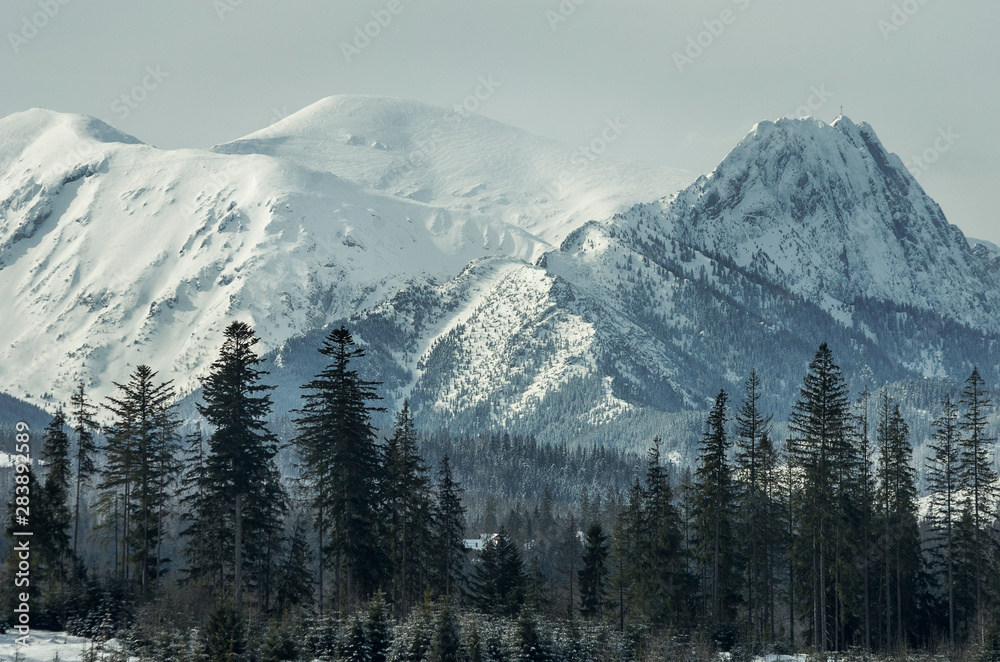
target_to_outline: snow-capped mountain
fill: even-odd
[[[408,397],[422,425],[470,431],[496,425],[557,440],[584,439],[644,445],[652,435],[695,436],[704,404],[723,387],[737,392],[752,367],[764,376],[768,407],[786,413],[816,346],[829,341],[853,387],[935,378],[961,381],[976,362],[991,382],[998,383],[998,253],[987,244],[966,240],[866,124],[793,120],[759,123],[714,172],[698,179],[679,171],[600,157],[479,117],[393,99],[349,96],[326,99],[260,132],[209,150],[157,150],[90,119],[35,110],[0,120],[0,276],[6,325],[0,329],[2,391],[37,401],[46,391],[64,399],[74,381],[85,375],[101,396],[143,361],[191,391],[216,354],[223,326],[237,316],[253,323],[268,353],[279,412],[298,406],[298,387],[318,370],[316,350],[329,325],[346,322],[370,352],[364,374],[380,380],[390,409]]]
[[[693,177],[682,171],[583,155],[577,149],[485,119],[395,99],[350,96],[325,99],[252,136],[210,150],[158,150],[91,118],[33,110],[0,119],[0,279],[6,323],[0,330],[0,363],[4,376],[3,390],[36,401],[45,393],[62,394],[79,378],[88,378],[103,396],[138,363],[148,362],[185,391],[193,388],[218,349],[221,329],[236,316],[253,323],[268,350],[331,321],[377,306],[408,284],[448,281],[473,260],[490,255],[531,262],[588,219],[604,217],[687,184]]]

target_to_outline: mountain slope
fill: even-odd
[[[386,300],[408,284],[447,281],[478,257],[504,256],[517,261],[534,259],[590,216],[624,208],[638,200],[678,189],[684,173],[612,160],[574,164],[572,148],[474,116],[452,128],[448,112],[407,101],[342,96],[319,102],[258,135],[214,150],[157,150],[90,118],[33,110],[0,119],[0,278],[7,324],[0,328],[0,359],[5,391],[38,403],[44,393],[68,393],[76,379],[92,379],[96,395],[105,395],[139,363],[147,361],[184,391],[193,389],[215,355],[223,327],[234,317],[253,322],[267,349]],[[425,143],[426,132],[436,137],[433,157],[417,164],[408,149]],[[591,188],[547,189],[566,172]],[[375,138],[373,143],[319,139],[346,131]],[[473,154],[491,156],[460,165]]]
[[[992,383],[999,383],[996,323],[991,314],[998,304],[993,253],[973,249],[869,128],[842,117],[831,127],[810,119],[759,124],[717,169],[677,195],[580,226],[532,265],[476,264],[452,282],[404,289],[384,304],[357,313],[347,320],[372,351],[371,373],[384,380],[393,405],[408,396],[422,425],[469,431],[492,425],[564,440],[594,439],[607,443],[642,443],[657,432],[689,444],[699,430],[683,412],[704,409],[721,387],[737,393],[750,369],[757,369],[766,384],[765,406],[784,418],[798,393],[799,381],[820,342],[830,342],[853,390],[931,378],[942,384],[961,382],[976,363]],[[320,338],[281,351],[281,366],[307,366]]]

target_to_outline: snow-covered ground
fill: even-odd
[[[19,645],[15,642],[20,636],[13,632],[0,635],[0,662],[52,662],[58,656],[59,662],[81,662],[84,651],[91,641],[81,637],[76,637],[63,632],[32,631],[28,638],[28,646]]]

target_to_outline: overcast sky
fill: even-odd
[[[607,119],[619,118],[628,128],[610,150],[618,155],[699,172],[709,172],[757,121],[801,114],[811,101],[810,113],[829,123],[840,112],[873,125],[885,144],[918,172],[921,184],[967,234],[1000,243],[996,200],[1000,171],[1000,136],[995,115],[1000,103],[1000,4],[994,0],[841,0],[837,3],[791,0],[337,0],[1,0],[0,5],[0,116],[35,106],[95,116],[144,141],[165,148],[210,146],[248,134],[327,95],[357,93],[402,97],[450,107],[476,92],[481,77],[499,84],[477,113],[575,145],[597,138]],[[375,38],[357,37],[367,29]]]

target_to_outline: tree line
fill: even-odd
[[[375,382],[366,381],[351,365],[365,354],[344,326],[331,331],[319,349],[326,366],[302,387],[302,405],[294,414],[297,476],[281,477],[274,460],[282,444],[269,429],[270,393],[251,327],[234,321],[204,382],[198,411],[207,426],[182,433],[173,386],[143,364],[102,405],[111,422],[103,427],[82,383],[44,431],[41,467],[29,467],[36,589],[41,618],[94,636],[109,635],[155,605],[181,599],[204,628],[199,650],[213,659],[252,659],[232,637],[211,644],[208,632],[239,632],[246,618],[278,623],[338,624],[329,658],[385,660],[371,652],[423,626],[426,646],[418,659],[469,659],[471,629],[505,623],[526,649],[546,649],[537,619],[544,615],[549,633],[577,620],[620,633],[615,655],[643,650],[628,633],[644,632],[647,650],[657,641],[701,640],[721,649],[757,652],[787,650],[898,652],[940,646],[952,652],[996,638],[991,613],[997,599],[996,476],[986,418],[993,405],[975,368],[957,398],[942,401],[926,470],[929,494],[918,500],[909,428],[889,392],[851,394],[827,344],[822,344],[809,366],[782,440],[774,434],[771,415],[759,405],[767,387],[753,371],[737,404],[721,390],[707,415],[694,468],[681,468],[664,461],[662,444],[654,439],[642,471],[624,491],[613,490],[557,513],[550,491],[534,504],[480,520],[488,530],[468,532],[462,490],[445,453],[436,471],[429,470],[410,408],[404,401],[390,433],[382,439],[372,424],[372,412],[383,411]],[[107,569],[87,568],[79,551],[82,536],[97,535],[105,544]],[[82,498],[92,485],[98,524],[92,533],[80,529]],[[432,638],[454,638],[454,658],[431,658]],[[179,522],[180,558],[167,558],[171,522]],[[464,541],[483,534],[472,552]],[[359,656],[344,653],[352,637]],[[472,611],[488,620],[469,621]]]

